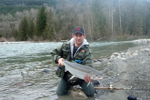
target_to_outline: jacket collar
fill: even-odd
[[[73,38],[68,42],[70,43],[71,53],[71,58],[74,58],[79,49],[85,45],[89,45],[89,44],[86,39],[84,39],[82,44],[81,45],[77,50],[74,55],[73,57],[73,50],[74,38]]]

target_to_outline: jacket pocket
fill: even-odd
[[[65,49],[62,49],[63,53],[63,58],[67,59],[66,58],[68,57],[69,53],[69,51]]]
[[[75,59],[79,60],[83,60],[85,57],[85,52],[78,52],[75,58]]]

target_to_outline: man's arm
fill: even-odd
[[[61,56],[62,52],[62,49],[61,51],[62,45],[61,45],[55,49],[50,53],[52,58],[55,63],[58,63],[58,60],[61,58],[62,54]]]
[[[57,76],[63,78],[64,76],[65,68],[63,67],[63,63],[61,62],[65,59],[63,58],[62,57],[62,45],[60,46],[55,49],[50,53],[52,58],[55,63],[58,63],[59,67],[58,66],[55,70]],[[62,67],[61,68],[61,66],[62,66]]]

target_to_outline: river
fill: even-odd
[[[42,100],[68,100],[72,98],[71,96],[66,96],[60,97],[56,95],[56,90],[59,79],[55,74],[55,67],[57,67],[57,63],[56,65],[51,59],[51,57],[50,52],[58,46],[62,44],[62,42],[39,42],[41,43],[33,42],[1,42],[0,45],[0,96],[0,100]],[[93,59],[98,59],[102,56],[109,56],[114,52],[124,51],[131,47],[138,46],[136,45],[141,45],[141,42],[140,44],[134,41],[121,41],[119,42],[90,42],[90,48],[93,54]],[[43,72],[43,69],[48,69],[51,71],[48,73]]]

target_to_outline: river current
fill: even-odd
[[[58,65],[54,63],[51,58],[50,52],[58,46],[62,44],[62,42],[39,42],[41,43],[33,42],[1,42],[0,45],[0,100],[52,100],[69,100],[73,97],[69,96],[66,96],[60,97],[56,95],[56,90],[59,79],[55,74],[55,69]],[[122,41],[118,42],[90,42],[90,48],[93,54],[93,59],[98,59],[103,56],[110,56],[113,52],[117,52],[124,51],[131,47],[138,46],[136,45],[141,45],[141,42],[140,44],[134,41]],[[51,71],[46,73],[42,71],[44,70],[47,69]],[[144,43],[143,41],[142,44]]]

